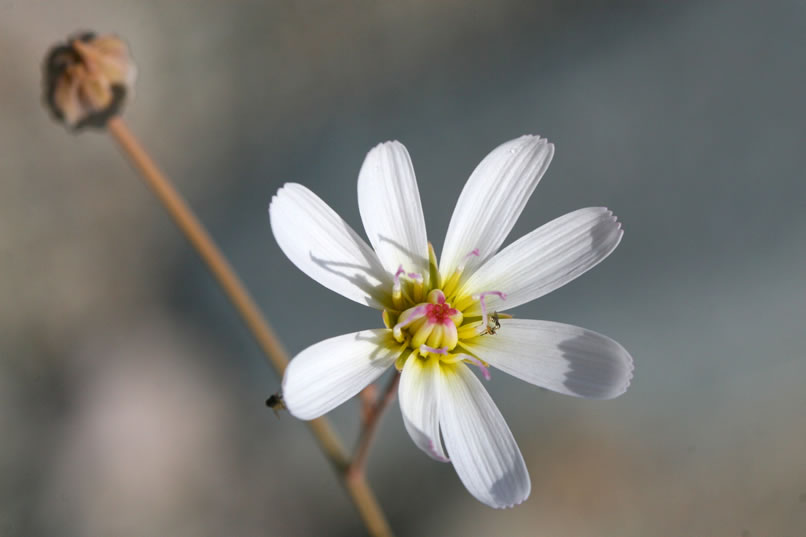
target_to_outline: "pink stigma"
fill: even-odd
[[[420,318],[427,311],[425,306],[421,305],[414,308],[411,312],[407,319],[403,322],[399,322],[394,328],[396,329],[403,328],[407,326]]]
[[[478,359],[469,355],[461,355],[466,357],[467,360],[471,362],[475,365],[480,369],[485,380],[491,380],[491,375],[489,369]]]
[[[459,270],[463,270],[465,265],[465,264],[470,257],[479,257],[480,253],[478,248],[476,248],[464,256],[458,268]]]
[[[449,354],[446,348],[438,348],[430,347],[424,344],[420,346],[420,352],[434,353],[436,354],[445,355]]]
[[[405,274],[405,270],[404,270],[402,265],[399,265],[399,267],[396,272],[394,276],[394,282],[395,286],[399,286],[400,285],[400,281],[399,279],[402,274]]]
[[[498,291],[484,291],[486,292],[482,292],[479,296],[479,300],[483,301],[485,296],[490,295],[495,295],[499,296],[502,300],[506,300],[506,294],[502,292]]]
[[[502,300],[506,300],[506,296],[503,292],[497,291],[485,291],[478,295],[478,299],[480,303],[482,314],[483,326],[486,328],[488,324],[487,305],[486,307],[485,299],[487,295],[497,295]]]

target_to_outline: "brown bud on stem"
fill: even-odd
[[[45,59],[43,71],[44,78],[43,85],[45,104],[55,118],[76,130],[86,127],[103,128],[110,118],[120,113],[127,96],[132,93],[136,72],[135,66],[129,55],[128,48],[122,40],[114,36],[97,36],[92,33],[83,33],[68,39],[67,43],[58,45],[51,49]]]

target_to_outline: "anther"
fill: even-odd
[[[429,286],[432,288],[441,288],[442,284],[441,277],[438,269],[438,265],[435,252],[432,244],[429,241],[428,246],[428,266]]]
[[[402,308],[403,304],[402,288],[400,280],[400,276],[406,273],[401,264],[394,275],[394,280],[392,297],[394,306],[398,309]]]
[[[461,326],[458,330],[457,336],[459,340],[463,340],[472,338],[477,336],[486,332],[483,326],[481,321],[476,321]]]
[[[444,325],[440,324],[434,324],[429,332],[428,338],[421,343],[425,343],[431,347],[443,347]]]
[[[404,339],[402,329],[422,318],[426,311],[426,306],[418,306],[403,312],[400,316],[397,323],[393,328],[393,336],[398,342],[402,342]]]
[[[427,296],[427,302],[434,304],[443,304],[447,301],[445,295],[442,290],[438,289],[432,289]]]
[[[476,297],[468,295],[460,296],[455,298],[453,302],[454,308],[460,311],[464,311],[475,303],[477,299]]]
[[[424,295],[424,278],[422,274],[418,273],[411,272],[406,274],[413,282],[413,289],[414,301],[418,303],[423,301]]]
[[[393,328],[394,324],[392,321],[391,314],[388,309],[384,309],[382,313],[382,317],[384,324],[386,328]]]
[[[459,265],[445,283],[444,290],[446,296],[450,297],[456,290],[466,263],[468,258],[473,257],[478,257],[480,254],[478,248],[475,248],[465,256]]]
[[[428,342],[436,330],[434,329],[441,328],[440,326],[427,322],[425,322],[415,331],[411,341],[411,347],[418,347]],[[441,337],[438,332],[435,337],[441,340]]]

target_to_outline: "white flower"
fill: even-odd
[[[503,417],[469,366],[476,366],[489,379],[489,365],[532,384],[561,393],[595,399],[609,399],[624,393],[632,378],[633,360],[623,347],[607,337],[579,327],[546,321],[514,319],[502,312],[543,296],[585,273],[613,251],[622,237],[621,226],[606,208],[582,208],[551,221],[498,252],[553,157],[553,145],[537,136],[524,136],[497,147],[478,165],[463,189],[452,216],[439,265],[427,237],[419,193],[409,154],[400,142],[381,143],[368,153],[358,177],[358,200],[361,217],[372,248],[313,192],[298,184],[285,184],[273,199],[269,208],[272,231],[281,249],[298,268],[324,286],[355,301],[381,310],[385,327],[333,337],[303,350],[291,362],[283,377],[283,399],[292,415],[305,420],[323,415],[363,390],[393,364],[402,372],[398,394],[404,423],[415,444],[436,460],[452,462],[463,484],[479,501],[496,508],[518,505],[528,497],[531,485],[523,458]]]

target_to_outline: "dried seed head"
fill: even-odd
[[[55,118],[64,122],[69,128],[78,129],[86,127],[105,127],[107,120],[121,112],[127,95],[132,93],[136,72],[135,66],[129,55],[128,48],[122,40],[114,36],[97,36],[92,33],[84,33],[69,38],[66,44],[57,45],[49,51],[44,63],[43,84],[45,103]]]

